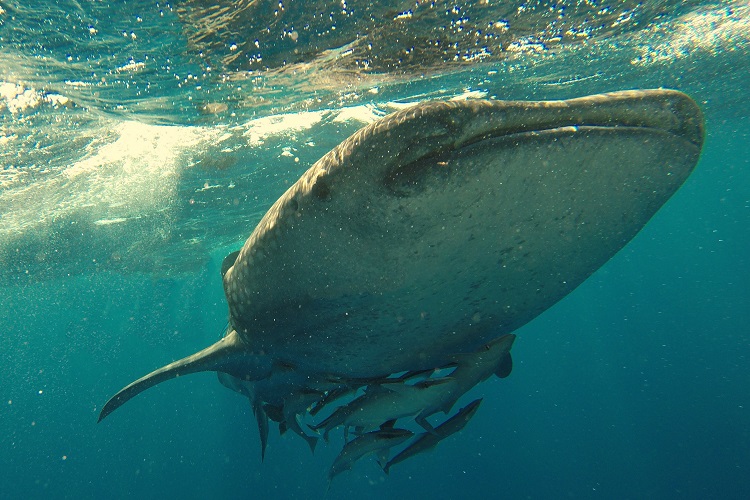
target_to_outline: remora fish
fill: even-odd
[[[288,428],[305,440],[313,453],[317,443],[317,438],[309,435],[304,432],[299,424],[298,415],[307,412],[312,405],[325,397],[323,392],[294,383],[290,380],[281,380],[283,375],[257,382],[244,381],[224,373],[219,372],[219,381],[227,387],[245,396],[249,399],[258,424],[261,441],[261,454],[263,460],[267,443],[269,417],[278,422],[281,434]],[[275,410],[272,414],[268,414],[268,407]]]
[[[457,355],[454,358],[457,365],[448,377],[449,381],[442,392],[434,394],[435,398],[426,402],[420,414],[416,416],[415,421],[428,431],[433,430],[426,418],[438,412],[449,413],[454,404],[460,397],[477,384],[485,380],[494,373],[501,378],[509,376],[512,370],[512,361],[510,350],[516,338],[515,334],[506,334],[488,343],[475,352]]]
[[[345,426],[345,436],[349,427],[354,427],[359,432],[376,428],[386,421],[416,415],[415,421],[431,433],[433,428],[426,418],[438,412],[449,413],[454,403],[471,388],[494,373],[501,377],[507,377],[512,369],[511,348],[516,336],[512,334],[507,334],[484,345],[477,352],[457,355],[454,358],[457,365],[448,377],[425,380],[415,384],[393,383],[383,383],[338,409],[320,424],[310,427],[314,430],[324,429],[324,437],[327,441],[330,430],[340,425]]]
[[[324,429],[324,437],[327,441],[329,431],[340,425],[345,426],[345,434],[349,427],[355,427],[358,432],[370,430],[378,427],[388,421],[417,414],[425,408],[431,401],[441,399],[440,395],[446,386],[450,384],[450,378],[427,379],[412,385],[400,383],[387,383],[375,387],[346,405],[338,408],[334,413],[317,425],[311,428],[315,430]]]
[[[382,429],[364,434],[345,444],[341,452],[335,460],[329,472],[329,487],[331,479],[340,473],[351,469],[354,464],[360,459],[370,454],[377,453],[379,454],[387,452],[392,447],[397,446],[413,436],[413,432],[404,429],[388,428],[382,428]]]
[[[421,434],[407,447],[386,464],[383,468],[384,472],[388,474],[391,467],[417,454],[433,449],[440,441],[464,428],[467,423],[475,414],[482,400],[483,399],[477,399],[467,405],[456,414],[434,429],[434,432],[428,432]]]

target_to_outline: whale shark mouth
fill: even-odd
[[[521,146],[525,143],[538,140],[545,141],[554,141],[558,138],[575,135],[603,135],[608,133],[620,135],[638,133],[649,136],[668,135],[676,140],[684,141],[684,147],[688,150],[699,151],[698,139],[661,128],[647,126],[611,125],[565,125],[546,129],[524,130],[501,130],[473,138],[455,146],[443,147],[407,164],[394,166],[383,174],[382,185],[394,196],[408,197],[425,188],[424,178],[447,177],[451,172],[451,165],[473,151],[484,149],[494,149],[498,150]]]

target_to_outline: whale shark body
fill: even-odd
[[[294,420],[295,433],[306,435],[297,422],[322,409],[341,407],[339,395],[396,383],[399,372],[418,373],[456,364],[470,366],[472,353],[514,331],[566,296],[631,240],[688,177],[698,161],[704,138],[703,117],[696,103],[680,92],[669,90],[632,90],[559,101],[532,102],[480,100],[427,102],[399,111],[361,129],[316,162],[265,214],[240,251],[229,255],[221,268],[229,310],[229,327],[220,342],[136,380],[113,396],[101,410],[100,420],[142,391],[172,377],[200,371],[218,371],[224,383],[250,398],[262,433],[272,415],[278,420]],[[487,373],[445,397],[445,411]],[[498,375],[509,373],[509,358],[497,368]],[[423,418],[441,407],[415,413]]]

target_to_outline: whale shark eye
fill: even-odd
[[[490,350],[490,346],[489,344],[485,344],[484,348],[485,348],[486,351],[489,351]]]

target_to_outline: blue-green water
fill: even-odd
[[[272,431],[262,464],[257,428],[247,401],[221,386],[213,374],[198,374],[165,383],[137,397],[102,423],[95,423],[102,404],[118,389],[146,372],[216,341],[226,322],[226,306],[218,275],[222,257],[242,243],[269,205],[320,156],[361,126],[411,101],[457,96],[547,100],[629,88],[670,87],[689,93],[706,112],[707,139],[701,162],[689,180],[630,244],[567,298],[517,332],[512,377],[488,380],[470,393],[485,400],[469,426],[431,452],[398,465],[387,478],[371,459],[335,479],[329,498],[750,498],[750,218],[750,11],[745,2],[502,2],[478,12],[473,4],[436,4],[436,18],[402,15],[413,7],[349,3],[347,17],[328,5],[328,22],[312,21],[291,1],[283,25],[248,26],[260,35],[240,33],[231,25],[204,39],[195,33],[202,2],[0,2],[0,498],[182,497],[187,498],[313,498],[326,496],[326,472],[341,446],[340,435],[312,456],[303,440]],[[458,60],[429,52],[422,36],[422,60],[394,59],[399,38],[369,33],[377,16],[408,23],[412,33],[455,30]],[[456,28],[493,17],[503,41],[467,42]],[[365,34],[380,42],[365,59],[355,48],[335,49]],[[335,24],[342,38],[325,38]]]

